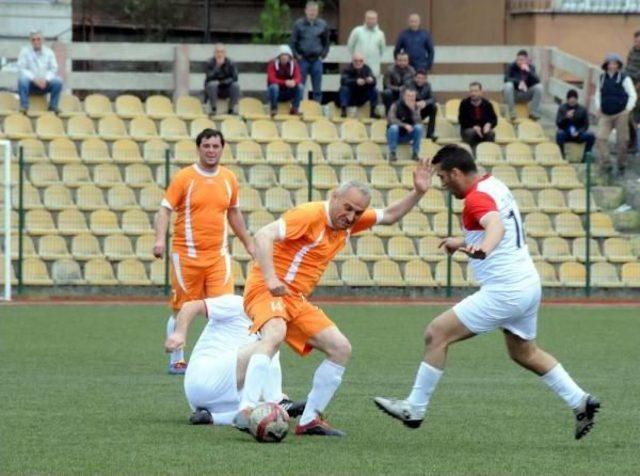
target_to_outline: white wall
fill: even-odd
[[[71,0],[0,0],[0,38],[26,38],[31,30],[37,29],[41,30],[46,38],[50,39],[54,38],[61,41],[70,42],[72,38],[72,15]]]

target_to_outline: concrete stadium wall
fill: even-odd
[[[45,0],[0,0],[0,38],[22,38],[30,31],[34,29],[40,29],[46,38],[54,38],[60,41],[72,41],[72,13],[71,0],[59,0],[55,1]]]

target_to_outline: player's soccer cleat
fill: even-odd
[[[168,373],[172,375],[184,375],[186,371],[187,367],[187,362],[183,361],[185,360],[181,360],[173,363],[170,363],[168,369]]]
[[[342,437],[346,436],[346,433],[333,427],[319,415],[310,422],[304,425],[296,424],[295,433],[297,435],[333,436]]]
[[[306,400],[304,401],[295,402],[287,398],[283,398],[279,403],[280,407],[285,411],[286,411],[290,418],[296,418],[302,415],[303,412],[306,405]]]
[[[387,414],[403,422],[404,425],[410,428],[415,429],[419,427],[424,419],[425,412],[417,409],[406,400],[400,400],[381,397],[377,397],[373,399],[377,407]]]
[[[207,410],[203,408],[197,408],[191,415],[189,419],[190,424],[194,425],[198,425],[213,424],[213,419],[211,413]]]
[[[597,399],[591,395],[587,394],[579,406],[574,411],[576,420],[575,435],[575,439],[578,440],[587,435],[595,424],[595,414],[598,412],[601,405]]]
[[[233,426],[237,429],[243,432],[250,433],[250,417],[253,410],[252,408],[246,408],[239,411],[234,418],[233,422]]]

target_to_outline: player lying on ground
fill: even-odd
[[[544,382],[572,408],[576,417],[575,438],[579,439],[588,433],[594,424],[594,417],[600,406],[598,401],[579,387],[555,358],[536,345],[537,315],[541,297],[541,286],[539,276],[528,251],[520,214],[512,193],[501,181],[489,175],[478,177],[474,160],[466,150],[457,146],[444,146],[435,156],[432,162],[444,188],[450,191],[456,198],[465,200],[462,217],[464,238],[446,238],[441,244],[450,254],[460,250],[470,257],[469,263],[475,277],[481,284],[480,290],[437,317],[428,326],[425,333],[426,350],[412,390],[406,401],[377,397],[374,402],[385,412],[411,428],[418,428],[423,420],[432,394],[442,375],[449,345],[468,338],[500,328],[504,334],[509,355],[517,363],[540,376]]]
[[[402,199],[382,210],[369,209],[371,194],[367,185],[354,181],[345,183],[332,192],[328,201],[306,203],[287,212],[278,220],[259,230],[255,237],[256,261],[247,279],[244,296],[246,313],[253,321],[253,332],[260,331],[262,338],[255,353],[251,358],[247,370],[241,408],[235,423],[239,429],[246,428],[251,411],[257,404],[263,383],[268,377],[270,361],[285,340],[299,355],[306,355],[314,348],[323,352],[327,357],[316,370],[305,410],[295,430],[296,434],[344,436],[344,432],[332,428],[321,416],[341,383],[346,364],[351,354],[351,344],[321,309],[306,301],[329,263],[345,245],[351,235],[364,231],[378,224],[391,225],[397,222],[417,204],[431,183],[431,167],[421,161],[414,172],[414,189]]]
[[[189,327],[197,315],[204,315],[209,319],[193,350],[190,362],[185,374],[184,383],[185,393],[190,406],[194,412],[189,420],[194,424],[202,424],[231,425],[234,417],[238,413],[248,360],[255,351],[258,343],[258,335],[248,333],[252,323],[245,314],[243,308],[243,299],[239,296],[229,294],[218,297],[186,302],[177,315],[175,331],[167,337],[165,344],[165,352],[172,352],[185,346]],[[300,416],[304,407],[304,403],[293,403],[282,394],[282,378],[279,354],[275,354],[268,364],[267,375],[261,390],[260,400],[267,402],[278,403],[293,417]]]

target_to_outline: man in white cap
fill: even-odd
[[[274,116],[277,112],[277,108],[278,102],[286,102],[291,101],[291,105],[290,114],[297,115],[299,112],[299,108],[303,93],[303,87],[301,83],[301,78],[299,66],[293,57],[293,53],[288,45],[281,45],[278,50],[278,55],[268,64],[267,71],[268,95],[270,106],[271,115]]]

